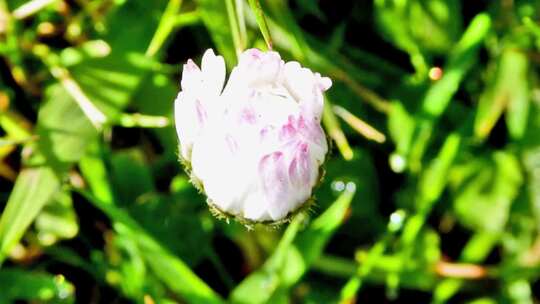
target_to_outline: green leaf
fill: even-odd
[[[355,183],[349,182],[345,190],[335,202],[322,214],[311,222],[306,229],[297,233],[302,218],[295,218],[294,222],[290,224],[277,248],[260,269],[246,277],[231,293],[230,300],[234,303],[266,303],[275,297],[283,297],[283,293],[300,280],[300,279],[322,252],[326,244],[342,222],[345,214],[355,194]]]
[[[0,265],[9,254],[11,250],[18,242],[28,227],[36,217],[46,203],[56,194],[60,187],[60,180],[54,171],[48,167],[25,168],[20,172],[0,220]]]
[[[412,65],[415,67],[417,73],[421,76],[427,75],[428,67],[425,56],[429,52],[437,54],[445,54],[451,49],[461,30],[460,5],[458,1],[444,0],[375,0],[375,15],[378,28],[385,38],[391,42],[397,47],[409,53]]]
[[[229,26],[229,22],[227,17],[225,1],[201,0],[196,0],[196,2],[200,11],[202,20],[209,32],[217,48],[219,54],[223,56],[228,66],[232,67],[236,62],[236,54],[233,42],[232,32]]]
[[[528,62],[525,54],[508,48],[502,54],[498,62],[497,70],[492,85],[489,85],[486,90],[481,96],[475,122],[475,135],[479,138],[483,139],[487,137],[504,111],[506,110],[506,120],[510,135],[515,139],[520,139],[524,134],[527,123],[530,102],[527,76],[528,72]]]
[[[31,155],[27,163],[32,166],[22,170],[18,177],[5,209],[0,220],[0,263],[3,261],[22,236],[26,230],[42,209],[54,196],[60,188],[62,178],[72,164],[80,159],[85,152],[87,144],[96,137],[97,133],[91,124],[77,105],[60,85],[53,85],[47,89],[45,102],[38,113],[37,132],[40,140],[28,144],[28,148],[32,151]],[[71,126],[67,130],[66,126]]]
[[[135,204],[138,197],[144,194],[150,193],[154,191],[153,179],[148,166],[145,161],[145,157],[142,151],[135,148],[115,153],[111,159],[112,170],[111,181],[118,200],[127,206]]]
[[[479,47],[486,37],[491,27],[491,18],[486,14],[481,14],[477,15],[471,22],[459,41],[454,47],[449,56],[447,64],[443,70],[445,71],[443,77],[432,85],[426,93],[422,101],[421,110],[417,117],[414,135],[412,141],[413,144],[409,152],[408,159],[408,163],[412,171],[418,171],[421,163],[421,160],[430,140],[435,123],[445,111],[453,96],[457,91],[462,80],[475,63]]]
[[[56,170],[60,169],[65,170],[73,163],[79,160],[85,152],[88,142],[97,137],[97,132],[81,110],[74,101],[60,85],[54,85],[46,89],[46,101],[42,106],[38,114],[37,132],[38,138],[36,150],[29,162],[32,164],[43,164],[41,160],[53,166]]]
[[[267,45],[268,49],[272,49],[272,45],[273,45],[272,41],[266,20],[260,3],[259,0],[248,0],[252,10],[254,11],[257,23],[262,34]]]
[[[518,195],[523,179],[518,160],[514,155],[507,152],[500,151],[494,153],[488,157],[479,158],[454,168],[451,173],[450,178],[451,185],[454,191],[454,206],[458,220],[467,227],[480,231],[500,232],[505,227],[509,214],[511,204]]]
[[[101,201],[87,192],[81,192],[85,197],[99,209],[105,213],[114,222],[114,228],[119,234],[124,235],[135,241],[144,259],[156,277],[157,277],[172,291],[185,299],[190,303],[223,303],[220,297],[202,280],[180,259],[174,255],[151,236],[126,212],[110,203]]]
[[[50,301],[54,303],[73,303],[74,288],[72,284],[66,281],[62,275],[53,276],[49,274],[33,272],[29,272],[18,269],[7,269],[0,270],[0,286],[2,286],[2,291],[0,294],[0,303],[12,303],[17,300],[32,301]]]
[[[402,154],[408,150],[410,146],[413,135],[414,129],[414,119],[401,102],[393,102],[388,118],[388,125],[389,133],[396,146],[396,151],[398,154]]]
[[[143,79],[143,77],[152,67],[153,61],[140,53],[125,53],[113,52],[109,55],[101,58],[89,58],[76,65],[70,67],[69,69],[73,78],[79,85],[88,98],[108,117],[114,119],[123,109],[128,103]]]
[[[75,237],[79,230],[77,216],[73,208],[71,196],[70,192],[63,188],[63,191],[59,191],[45,206],[39,214],[36,219],[35,225],[38,232],[38,237],[43,245],[50,245],[61,239],[69,239]]]

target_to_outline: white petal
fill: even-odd
[[[226,69],[224,60],[222,56],[216,56],[212,49],[208,49],[203,55],[201,67],[202,67],[202,79],[204,83],[204,89],[210,94],[215,95],[219,95],[222,91],[225,79]]]
[[[268,213],[267,206],[268,204],[260,190],[261,189],[256,189],[258,190],[251,191],[246,197],[244,201],[243,210],[243,216],[247,219],[257,221],[262,221],[271,220],[270,216]]]
[[[183,65],[183,69],[181,83],[181,87],[183,91],[191,91],[193,92],[201,90],[202,86],[202,75],[201,71],[197,65],[190,59]]]
[[[190,161],[193,142],[201,130],[207,118],[207,114],[205,109],[201,103],[192,95],[184,92],[180,92],[177,97],[174,104],[175,112],[175,125],[180,144],[181,155],[185,160]]]
[[[238,66],[237,65],[238,73],[234,77],[241,77],[243,81],[247,81],[251,84],[257,85],[275,82],[279,75],[282,67],[284,63],[277,52],[262,52],[257,49],[248,49],[240,55]]]
[[[286,164],[285,155],[280,151],[264,156],[259,165],[259,171],[263,194],[267,202],[267,208],[270,215],[273,220],[278,220],[286,216],[290,210],[291,204],[291,188],[289,184],[289,179]]]
[[[322,86],[329,83],[319,83],[319,81],[315,74],[309,69],[301,67],[299,63],[293,61],[291,62],[287,62],[283,70],[283,84],[289,91],[292,96],[300,103],[303,113],[308,117],[313,117],[320,121],[323,109],[323,103]]]

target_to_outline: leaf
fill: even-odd
[[[420,111],[417,116],[414,135],[411,141],[413,143],[408,154],[408,164],[413,171],[417,171],[420,166],[421,160],[430,140],[435,123],[445,111],[453,96],[457,91],[461,82],[467,73],[472,67],[475,62],[479,47],[487,35],[491,27],[491,18],[486,14],[482,13],[477,15],[471,22],[459,41],[453,48],[448,58],[448,62],[443,70],[445,71],[443,77],[432,85],[428,90],[423,98]]]
[[[456,167],[451,171],[450,182],[454,192],[454,206],[458,220],[464,225],[478,231],[499,232],[504,228],[508,218],[511,204],[518,195],[523,179],[518,160],[514,155],[503,151],[498,151],[487,157],[481,157],[472,161]]]
[[[272,41],[266,20],[260,3],[259,0],[248,0],[252,10],[254,11],[256,20],[260,30],[263,36],[269,50],[270,48],[271,51],[273,45]]]
[[[524,134],[527,123],[530,102],[529,98],[527,73],[528,67],[528,63],[526,55],[512,49],[506,49],[502,54],[498,62],[497,72],[494,76],[493,84],[488,86],[486,90],[480,98],[476,117],[474,130],[477,137],[484,140],[489,134],[502,114],[506,110],[506,120],[510,135],[515,139],[520,139]]]
[[[35,150],[29,161],[30,164],[41,164],[45,163],[51,165],[58,170],[62,170],[66,169],[73,163],[79,160],[85,152],[88,142],[97,137],[97,132],[75,102],[60,85],[54,85],[46,89],[46,101],[42,106],[38,114],[37,133],[39,137]]]
[[[0,265],[10,253],[12,248],[16,245],[26,230],[41,210],[44,205],[53,197],[60,187],[60,181],[55,172],[48,167],[25,168],[20,172],[0,220]]]
[[[157,277],[172,291],[185,299],[190,303],[223,303],[220,297],[202,280],[180,259],[172,254],[144,230],[128,213],[108,202],[104,202],[99,200],[95,197],[88,193],[80,191],[80,193],[111,219],[114,223],[114,227],[118,234],[124,235],[135,241],[144,259]]]
[[[454,43],[458,40],[462,25],[461,22],[461,5],[459,1],[449,0],[412,0],[409,7],[407,24],[412,35],[421,48],[439,54],[443,54],[451,48]]]
[[[110,55],[100,58],[88,58],[76,65],[70,67],[69,69],[73,78],[79,85],[88,98],[108,117],[114,119],[123,109],[129,102],[131,97],[135,92],[142,80],[144,75],[148,73],[153,61],[140,53],[121,53],[113,51]]]
[[[227,66],[232,67],[236,62],[236,54],[232,34],[227,17],[226,10],[225,1],[201,0],[196,0],[203,22],[208,30],[218,50],[218,53],[222,55],[225,59]]]
[[[153,179],[148,166],[145,161],[145,157],[142,151],[139,149],[134,148],[134,149],[125,150],[120,152],[114,153],[111,159],[112,170],[111,179],[112,185],[116,195],[117,200],[126,206],[132,205],[136,203],[137,198],[144,194],[150,193],[154,191]]]
[[[73,208],[71,196],[70,192],[65,189],[61,191],[57,192],[54,196],[45,206],[39,214],[36,219],[35,225],[38,232],[38,237],[43,245],[51,245],[60,239],[69,239],[75,237],[79,230],[77,216]]]
[[[389,40],[402,49],[413,55],[419,51],[424,50],[436,53],[442,53],[448,50],[457,39],[461,29],[460,6],[459,2],[447,0],[436,0],[432,1],[418,0],[401,1],[389,0],[377,0],[375,3],[375,9],[377,24],[380,30],[385,36]]]
[[[61,180],[69,167],[81,158],[85,151],[88,142],[96,137],[97,133],[82,111],[60,85],[53,85],[46,90],[46,102],[41,108],[38,114],[37,131],[40,140],[28,144],[28,149],[32,150],[30,158],[26,162],[29,167],[22,170],[16,182],[0,221],[0,264],[6,257],[12,248],[16,244],[44,206],[51,200],[60,188]],[[71,126],[67,130],[66,126]]]
[[[0,286],[2,286],[2,291],[0,294],[0,303],[12,303],[17,300],[32,301],[52,301],[55,303],[73,303],[74,288],[72,284],[66,281],[62,275],[54,276],[44,273],[30,272],[18,269],[11,269],[5,268],[0,271]]]
[[[399,154],[406,152],[410,147],[415,125],[414,119],[412,116],[400,102],[393,102],[391,109],[389,113],[388,121],[388,125],[389,133],[396,146],[396,152]]]
[[[279,297],[291,287],[298,282],[314,261],[321,253],[330,238],[343,221],[343,217],[354,196],[355,190],[355,183],[348,183],[346,189],[334,203],[322,214],[311,222],[307,228],[297,234],[298,229],[302,219],[298,218],[288,227],[280,243],[273,254],[268,259],[261,268],[247,277],[231,292],[230,299],[232,303],[266,303],[275,297]]]

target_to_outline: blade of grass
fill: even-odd
[[[240,30],[237,17],[238,16],[235,10],[233,0],[225,0],[227,14],[229,22],[229,27],[230,27],[234,45],[235,47],[236,55],[239,56],[243,50],[244,48],[242,44]]]
[[[327,97],[325,100],[322,121],[325,128],[330,138],[334,140],[342,156],[346,160],[352,160],[353,156],[353,152],[351,148],[335,114],[332,110],[332,106],[330,102]]]
[[[16,268],[4,269],[0,271],[0,286],[2,286],[2,293],[0,293],[0,303],[13,303],[21,301],[37,302],[41,302],[45,301],[51,303],[72,303],[74,295],[74,286],[61,275],[54,276],[46,273],[32,272]]]
[[[239,26],[239,31],[241,46],[242,44],[243,49],[246,48],[247,44],[247,32],[245,19],[244,8],[244,0],[235,0],[236,10],[237,14],[237,18]]]
[[[156,276],[161,280],[173,291],[185,299],[190,303],[213,304],[224,303],[222,299],[180,259],[171,253],[148,234],[128,213],[112,204],[107,202],[101,201],[91,194],[82,190],[76,190],[95,206],[103,212],[114,222],[113,227],[118,233],[123,234],[134,240],[139,248],[146,262],[153,271]]]
[[[354,196],[356,190],[355,183],[349,182],[345,190],[331,206],[322,214],[310,223],[306,229],[299,232],[300,225],[304,218],[296,218],[287,229],[275,251],[259,270],[251,274],[232,291],[230,298],[232,303],[271,303],[280,297],[284,297],[289,288],[299,281],[304,274],[320,255],[329,239],[341,224],[348,208]]]
[[[413,172],[417,172],[420,168],[420,163],[431,136],[434,124],[443,113],[457,90],[466,73],[472,68],[476,60],[478,49],[486,37],[491,27],[491,20],[488,14],[480,13],[471,22],[463,35],[450,54],[446,65],[444,69],[444,74],[442,78],[429,88],[422,102],[421,110],[415,130],[408,158],[410,167]]]
[[[335,114],[342,118],[346,122],[355,130],[361,135],[371,140],[375,141],[379,143],[383,143],[386,139],[385,135],[380,132],[373,127],[362,120],[344,108],[335,104],[333,107]]]
[[[257,23],[269,50],[271,50],[273,46],[273,44],[266,20],[261,6],[259,0],[248,0],[252,10],[254,11]]]
[[[164,116],[160,116],[146,115],[138,113],[122,113],[119,118],[118,122],[120,126],[128,128],[136,127],[141,128],[162,128],[170,126],[170,122],[168,118]]]
[[[15,19],[21,20],[31,16],[35,14],[41,10],[49,5],[54,3],[58,1],[56,0],[31,0],[18,7],[17,9],[13,10],[12,15]]]
[[[353,277],[352,275],[340,291],[340,299],[339,303],[344,304],[349,303],[353,303],[356,295],[363,285],[375,266],[383,256],[384,252],[393,236],[397,232],[401,230],[405,216],[403,211],[399,210],[390,215],[386,230],[382,238],[371,247],[361,262],[360,266],[356,267]]]
[[[149,57],[153,57],[161,48],[175,27],[176,17],[180,9],[182,4],[182,0],[170,0],[166,7],[160,20],[160,22],[145,53],[145,55]]]
[[[0,219],[0,266],[20,239],[28,227],[43,207],[53,196],[60,188],[60,182],[55,172],[50,167],[35,167],[24,169],[20,172],[2,215]]]
[[[49,47],[45,45],[41,44],[34,47],[32,51],[38,57],[46,64],[50,72],[60,83],[78,105],[86,116],[97,130],[101,130],[108,119],[92,102],[83,91],[79,85],[71,76],[68,70],[60,66],[60,58],[55,54],[49,51]]]

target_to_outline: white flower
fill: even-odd
[[[191,60],[184,65],[181,86],[182,90],[175,101],[175,113],[176,127],[180,143],[181,158],[191,166],[192,178],[200,182],[210,204],[223,213],[255,222],[273,222],[281,220],[300,208],[311,197],[313,188],[319,180],[319,170],[327,152],[326,138],[320,124],[323,107],[323,94],[331,85],[331,80],[300,66],[298,62],[284,62],[276,52],[265,52],[255,49],[246,50],[240,57],[238,65],[233,69],[225,88],[225,62],[210,49],[203,55],[201,69]]]

